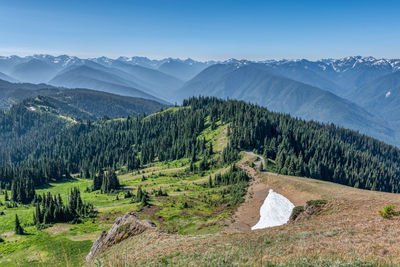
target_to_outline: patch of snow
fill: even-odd
[[[279,226],[287,223],[291,215],[292,211],[295,206],[286,198],[282,195],[277,193],[270,189],[268,195],[260,209],[260,219],[257,224],[252,227],[252,230],[268,228],[269,227]]]
[[[385,95],[386,99],[387,98],[391,95],[391,91],[388,91]]]
[[[37,108],[30,106],[32,107],[28,107],[29,110],[31,111],[35,111],[36,109]]]

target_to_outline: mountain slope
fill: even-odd
[[[155,101],[146,99],[123,96],[97,91],[85,89],[65,89],[53,94],[43,96],[39,96],[35,98],[24,101],[24,105],[31,109],[42,109],[63,115],[70,116],[79,119],[88,119],[95,120],[104,116],[114,118],[133,116],[144,114],[150,114],[168,106]]]
[[[183,85],[183,81],[173,76],[169,75],[157,70],[145,67],[138,65],[130,64],[122,61],[116,60],[108,60],[104,61],[99,61],[104,65],[110,68],[117,69],[131,75],[124,78],[136,83],[138,88],[145,91],[149,91],[156,95],[165,99],[170,99],[172,92]]]
[[[0,72],[0,80],[4,80],[10,82],[15,82],[13,83],[17,82],[17,80],[13,78],[8,75],[4,74],[5,73]]]
[[[277,61],[273,60],[262,62],[264,66],[277,74],[318,87],[332,92],[340,96],[345,97],[358,87],[365,85],[373,80],[398,70],[400,66],[400,60],[396,59],[377,59],[370,57],[353,56],[340,59],[324,59],[316,61],[302,60],[281,60]]]
[[[112,73],[93,68],[93,67],[85,65],[81,65],[64,71],[59,74],[52,79],[49,83],[54,85],[67,87],[70,88],[86,88],[103,91],[115,94],[125,95],[134,97],[138,97],[155,100],[161,102],[165,102],[150,94],[142,91],[133,87],[132,86],[133,82],[124,79]]]
[[[358,104],[368,110],[375,113],[380,115],[386,119],[394,123],[398,126],[400,126],[400,72],[397,72],[381,77],[371,82],[366,85],[355,90],[349,97],[351,99]]]
[[[284,77],[326,90],[339,95],[342,94],[343,88],[337,84],[332,80],[322,76],[319,72],[319,70],[312,66],[309,66],[314,64],[306,60],[299,60],[301,61],[288,62],[281,64],[263,64],[261,63],[256,65],[272,74]]]
[[[286,197],[297,206],[305,206],[307,201],[321,199],[329,202],[320,208],[318,212],[307,219],[291,222],[282,226],[253,231],[245,230],[237,231],[231,235],[227,228],[219,232],[206,235],[180,235],[154,230],[145,232],[125,240],[101,253],[89,266],[95,266],[99,261],[103,266],[130,265],[152,266],[156,265],[179,266],[192,266],[195,260],[197,266],[223,265],[234,266],[372,266],[400,265],[400,247],[392,244],[400,241],[396,233],[399,219],[383,220],[376,212],[389,203],[400,206],[400,198],[399,194],[393,194],[362,190],[327,182],[306,178],[274,174],[269,172],[259,172],[250,167],[250,163],[255,161],[256,157],[245,157],[243,161],[248,173],[253,173],[252,180],[257,181],[257,190],[248,191],[245,202],[239,207],[247,205],[256,208],[258,212],[247,218],[255,223],[259,218],[259,210],[270,188]],[[228,226],[233,221],[248,227],[253,225],[244,225],[239,216],[233,216],[228,220]],[[254,197],[258,194],[263,194],[263,200]]]
[[[60,90],[57,88],[49,85],[43,84],[35,85],[37,84],[21,83],[11,83],[7,81],[0,80],[0,109],[6,109],[10,108],[14,104],[18,103],[28,98],[34,97],[40,94],[44,95],[58,92]]]
[[[23,82],[38,83],[48,82],[57,72],[58,68],[38,59],[32,59],[27,62],[21,63],[15,66],[12,70],[10,74],[14,77]]]
[[[192,78],[203,70],[209,66],[209,64],[207,63],[197,62],[190,59],[184,60],[186,61],[171,59],[169,59],[160,66],[159,66],[158,70],[159,70],[165,73],[176,77],[184,81],[186,81]]]
[[[252,102],[266,107],[274,111],[283,112],[309,120],[315,120],[323,122],[331,122],[349,128],[361,131],[361,132],[381,139],[391,143],[396,143],[394,131],[385,125],[382,121],[358,106],[329,92],[289,79],[271,74],[255,65],[247,64],[214,65],[208,68],[183,86],[177,93],[183,98],[189,96],[206,95],[234,99],[239,99]]]

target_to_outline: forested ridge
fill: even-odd
[[[208,122],[213,128],[217,122],[228,124],[229,145],[223,154],[225,159],[234,159],[236,150],[254,150],[275,162],[278,173],[316,178],[361,188],[393,192],[400,192],[400,149],[353,131],[330,125],[296,119],[284,114],[274,113],[262,107],[240,101],[231,100],[227,101],[209,97],[185,99],[182,108],[173,108],[147,117],[139,116],[113,120],[100,119],[94,122],[79,122],[53,130],[47,130],[47,135],[31,146],[25,145],[23,150],[17,149],[19,142],[3,143],[2,152],[8,151],[1,159],[0,180],[8,183],[17,178],[28,178],[33,180],[36,185],[46,183],[51,179],[60,179],[72,173],[82,173],[82,176],[92,178],[102,169],[117,169],[124,165],[133,170],[155,160],[165,161],[186,157],[196,161],[196,155],[206,155],[208,148],[204,140],[198,136]],[[27,114],[36,112],[14,108],[8,115],[2,115],[0,127],[13,129],[5,132],[9,139],[18,140],[19,129],[25,129],[23,116],[39,116],[33,120],[42,120],[42,126],[27,129],[23,136],[33,136],[39,133],[43,127],[48,127],[41,112],[37,115]],[[57,125],[58,121],[48,120]],[[33,124],[31,120],[24,122]],[[2,131],[1,138],[5,138]]]

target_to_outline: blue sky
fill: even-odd
[[[82,57],[107,56],[111,57],[136,55],[156,58],[169,57],[192,58],[201,60],[214,59],[243,58],[255,60],[289,58],[336,58],[353,55],[400,58],[400,1],[278,1],[245,1],[237,0],[223,1],[195,0],[177,1],[173,0],[109,1],[18,0],[0,0],[0,56],[13,54],[26,55],[41,53],[76,55]]]

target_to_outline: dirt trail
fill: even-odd
[[[308,200],[321,198],[321,194],[317,194],[312,191],[301,192],[298,184],[286,183],[281,183],[279,178],[287,177],[265,171],[261,173],[258,170],[261,162],[265,165],[264,158],[258,156],[252,152],[246,151],[242,160],[237,165],[247,173],[251,179],[245,199],[245,202],[240,205],[231,219],[226,221],[227,227],[224,229],[226,233],[251,231],[251,227],[257,223],[260,217],[260,209],[270,189],[271,189],[287,198],[295,205],[304,205]],[[255,168],[250,166],[253,161]]]
[[[248,174],[251,179],[246,196],[245,197],[245,202],[240,205],[234,215],[232,219],[227,222],[228,226],[225,228],[225,232],[229,233],[236,232],[250,231],[252,226],[254,226],[258,221],[260,217],[260,209],[265,199],[268,194],[269,188],[266,183],[263,182],[260,176],[255,169],[249,166],[249,162],[255,160],[258,156],[251,152],[245,152],[244,160],[239,161],[238,166],[242,169]],[[259,159],[255,164],[259,166],[260,162]]]

